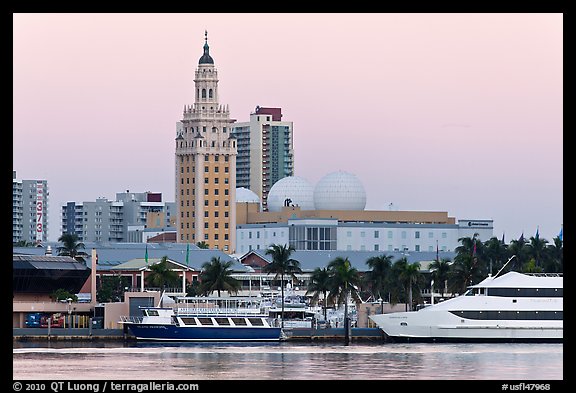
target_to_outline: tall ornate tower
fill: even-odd
[[[212,248],[216,248],[228,253],[235,253],[236,213],[235,195],[236,185],[236,159],[237,151],[236,140],[231,133],[231,124],[236,121],[230,118],[229,107],[218,104],[218,78],[213,59],[210,55],[206,31],[204,49],[195,74],[195,103],[191,106],[185,106],[182,120],[177,123],[177,130],[175,160],[175,197],[177,212],[177,241],[189,243],[205,242]]]

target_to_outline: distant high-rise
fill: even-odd
[[[281,108],[265,108],[257,106],[254,113],[251,113],[249,122],[235,123],[233,127],[233,135],[237,138],[238,153],[237,160],[236,179],[237,187],[248,188],[259,196],[262,203],[263,210],[268,210],[267,205],[268,194],[272,186],[282,178],[294,175],[293,126],[293,122],[282,121]]]
[[[80,242],[143,242],[143,231],[148,227],[147,223],[150,218],[162,217],[164,222],[159,223],[158,227],[171,228],[172,217],[175,213],[175,202],[162,202],[162,194],[149,192],[136,193],[128,191],[116,194],[116,201],[111,201],[106,198],[98,198],[94,201],[76,202],[68,202],[62,206],[62,219],[61,234],[76,234]]]
[[[235,252],[236,212],[235,194],[236,186],[236,159],[237,149],[231,126],[235,120],[230,118],[228,106],[220,105],[218,101],[218,77],[213,58],[210,56],[206,33],[204,50],[195,73],[195,103],[184,107],[183,118],[177,124],[177,130],[175,158],[175,197],[177,212],[177,241],[194,243],[205,242],[211,248],[215,248],[231,253]]]
[[[48,235],[48,198],[49,194],[46,180],[22,180],[20,181],[16,179],[16,171],[13,171],[13,242],[16,243],[22,241],[39,244],[47,241]]]

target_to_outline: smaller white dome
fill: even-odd
[[[236,188],[236,202],[253,203],[260,203],[260,199],[257,194],[252,191],[249,189],[242,187],[238,188]]]
[[[293,176],[289,176],[278,180],[271,188],[269,192],[267,202],[268,210],[272,212],[280,212],[284,206],[287,201],[291,205],[298,206],[303,210],[314,210],[314,190],[312,185],[304,178]]]

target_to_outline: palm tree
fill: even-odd
[[[465,292],[467,287],[475,282],[477,282],[484,276],[481,271],[479,266],[471,255],[465,254],[455,256],[455,261],[450,271],[448,280],[450,292],[461,294]]]
[[[295,250],[293,246],[280,245],[272,243],[266,251],[266,255],[272,255],[272,262],[263,267],[262,271],[266,273],[276,273],[275,280],[277,280],[280,276],[281,284],[281,308],[282,306],[281,315],[281,327],[284,328],[284,276],[287,275],[293,278],[296,278],[295,273],[301,273],[300,262],[290,257]]]
[[[489,260],[490,264],[488,269],[490,274],[494,274],[499,271],[507,257],[506,256],[507,250],[506,252],[507,247],[502,241],[495,237],[493,237],[484,243],[484,249],[485,257]],[[492,265],[495,264],[495,266]]]
[[[175,287],[179,280],[178,276],[176,272],[169,268],[167,260],[167,256],[164,256],[159,263],[150,266],[150,273],[145,277],[146,284],[150,286],[164,289],[168,287]]]
[[[74,258],[79,254],[79,250],[85,248],[85,245],[81,242],[78,241],[78,236],[75,234],[66,233],[61,235],[58,240],[60,242],[64,245],[58,247],[57,250],[59,256],[69,256]]]
[[[209,249],[209,244],[204,241],[199,241],[201,242],[197,242],[196,245],[201,249]]]
[[[436,260],[429,265],[429,269],[431,272],[432,278],[436,284],[436,286],[440,291],[441,297],[443,297],[446,289],[446,285],[449,275],[451,263],[450,259],[444,258],[441,260]]]
[[[205,262],[202,266],[202,271],[200,274],[200,280],[203,292],[209,294],[216,290],[220,298],[221,290],[225,290],[235,295],[241,288],[241,282],[233,277],[231,276],[232,272],[231,267],[234,265],[232,261],[221,262],[220,257],[212,257],[210,262]]]
[[[366,278],[370,285],[373,294],[375,298],[379,298],[381,303],[381,313],[383,313],[383,305],[385,292],[389,289],[389,282],[392,263],[392,256],[383,255],[371,257],[365,263],[372,269],[366,273]]]
[[[548,240],[539,237],[538,232],[535,236],[530,238],[527,246],[530,257],[534,259],[536,268],[543,266],[544,259],[546,255],[546,251],[545,251]]]
[[[555,237],[552,244],[547,245],[546,250],[547,256],[545,266],[545,271],[553,273],[559,272],[563,272],[563,240],[559,237]]]
[[[344,311],[346,334],[348,331],[348,298],[351,297],[357,302],[361,302],[358,292],[358,290],[361,280],[360,274],[356,268],[352,267],[348,258],[338,257],[328,263],[328,269],[331,278],[329,284],[331,288],[329,296],[333,299],[335,299],[335,303],[339,306],[344,303]]]
[[[320,294],[324,295],[323,296],[323,303],[324,319],[327,320],[327,293],[330,289],[330,273],[327,268],[322,268],[318,267],[311,273],[310,281],[306,295],[313,294],[311,301],[314,303],[318,301]]]
[[[398,270],[399,275],[399,279],[403,284],[404,288],[408,291],[408,299],[409,311],[412,311],[413,301],[413,288],[421,277],[420,268],[420,262],[412,263],[408,263],[406,256],[395,263],[399,264],[400,269]]]

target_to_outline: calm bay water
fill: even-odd
[[[29,343],[13,344],[13,380],[256,380],[486,380],[563,380],[563,344],[430,344],[354,343],[347,345],[340,343],[301,343],[229,344],[195,343],[178,344],[118,343]]]

